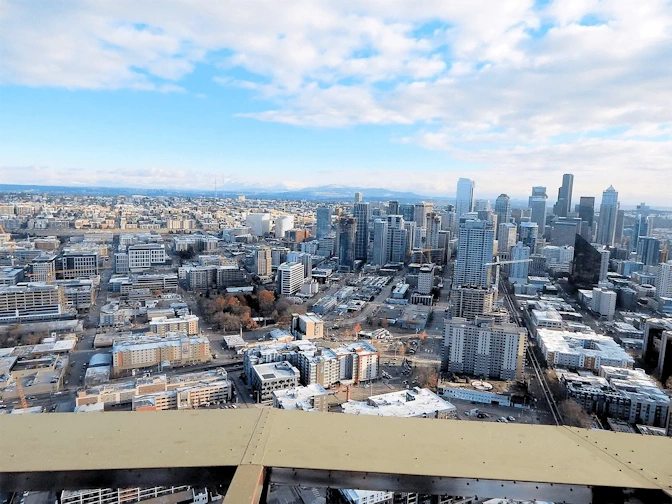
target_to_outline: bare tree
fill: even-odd
[[[21,324],[16,324],[11,326],[8,331],[4,334],[0,334],[0,347],[8,347],[15,346],[21,338],[22,330]]]
[[[558,407],[565,423],[570,426],[585,428],[590,428],[592,424],[592,418],[584,411],[579,403],[572,399],[567,399],[560,402]]]
[[[559,380],[555,371],[551,369],[547,369],[545,373],[547,382],[552,395],[555,399],[560,400],[565,399],[566,395],[565,389]]]
[[[436,368],[432,367],[422,367],[418,367],[417,381],[421,387],[427,388],[435,392],[438,384],[438,374]]]

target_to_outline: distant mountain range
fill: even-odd
[[[281,185],[262,187],[255,187],[245,184],[224,187],[216,193],[212,190],[166,189],[154,189],[140,188],[80,186],[76,187],[8,184],[0,184],[0,193],[4,192],[63,195],[104,196],[110,197],[122,195],[126,196],[139,195],[155,197],[159,196],[172,197],[215,197],[235,197],[241,195],[252,198],[290,200],[331,201],[338,202],[353,201],[355,192],[362,192],[365,201],[384,201],[395,200],[405,203],[429,201],[439,204],[455,204],[455,198],[449,194],[444,197],[423,195],[407,191],[396,191],[383,188],[373,188],[337,185],[328,185],[299,189],[288,189]],[[512,208],[522,208],[527,206],[527,199],[511,197]],[[672,207],[660,206],[655,210],[666,212],[672,210]],[[484,195],[480,197],[490,199],[493,208],[496,197]],[[622,204],[620,209],[631,210],[636,206]],[[553,201],[549,199],[547,207],[552,208]]]
[[[336,201],[353,200],[355,192],[362,192],[366,201],[380,201],[397,200],[401,202],[432,201],[438,201],[437,198],[417,194],[412,192],[396,191],[383,188],[369,188],[332,185],[326,185],[317,187],[290,190],[278,186],[254,189],[248,187],[237,189],[233,189],[225,187],[216,193],[220,197],[233,197],[241,195],[252,198],[295,200]],[[0,184],[0,192],[15,192],[41,194],[43,193],[69,195],[103,196],[132,195],[190,197],[215,197],[215,190],[159,189],[96,187],[76,187],[6,184]]]

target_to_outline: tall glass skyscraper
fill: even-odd
[[[454,285],[459,286],[482,288],[489,287],[491,267],[484,264],[492,262],[495,233],[492,222],[480,220],[468,220],[460,224],[458,235],[458,247],[454,279]]]
[[[562,185],[558,191],[558,199],[554,209],[554,215],[561,217],[566,217],[571,210],[571,205],[574,175],[570,174],[564,174]]]
[[[329,234],[331,225],[331,208],[324,206],[318,207],[316,212],[317,216],[316,229],[316,235],[318,239],[325,237]]]
[[[596,241],[601,244],[608,246],[613,246],[615,238],[619,206],[618,197],[618,193],[611,185],[603,194],[600,209]]]
[[[350,217],[341,217],[339,224],[339,244],[338,248],[339,260],[339,266],[350,271],[354,270],[355,254],[355,240],[357,224],[357,219]]]
[[[658,265],[660,256],[659,252],[660,250],[660,242],[658,239],[651,237],[640,237],[637,250],[637,259],[645,265]]]
[[[532,194],[529,198],[528,205],[531,210],[531,221],[536,223],[538,226],[538,232],[540,236],[543,236],[545,231],[546,211],[547,200],[546,187],[540,186],[536,186],[532,188]]]
[[[495,212],[498,218],[497,220],[498,224],[509,223],[511,220],[511,206],[510,199],[507,194],[501,194],[497,198],[495,204]]]
[[[457,183],[456,206],[456,214],[458,219],[465,214],[473,210],[474,196],[474,188],[475,184],[473,180],[465,178],[460,178]]]
[[[366,261],[368,257],[369,229],[370,209],[369,203],[363,202],[359,202],[354,205],[353,214],[357,221],[356,229],[355,248],[355,259]]]

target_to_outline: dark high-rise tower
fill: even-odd
[[[582,196],[579,203],[578,210],[579,217],[583,221],[587,222],[589,227],[593,226],[594,216],[595,198]]]
[[[511,222],[511,206],[510,199],[507,194],[502,194],[497,197],[495,204],[495,212],[499,218],[497,220],[498,224],[507,223]]]
[[[357,218],[347,217],[341,217],[339,224],[339,248],[338,252],[339,258],[339,266],[350,271],[354,270],[355,254],[355,240],[357,224]]]
[[[389,201],[388,204],[388,215],[399,215],[399,210],[400,206],[399,201]]]
[[[564,174],[562,185],[558,190],[558,199],[556,204],[554,207],[554,215],[562,217],[566,217],[571,210],[571,205],[573,185],[573,180],[574,176],[571,174]]]
[[[601,244],[609,246],[613,246],[615,241],[619,208],[618,193],[611,185],[603,194],[600,209],[596,241]]]
[[[637,205],[637,214],[631,238],[631,250],[637,251],[639,241],[641,237],[651,236],[648,224],[648,217],[650,208],[644,203],[639,204],[641,205]]]
[[[531,210],[531,221],[537,223],[539,235],[542,237],[545,231],[546,215],[546,205],[547,201],[546,188],[542,186],[536,186],[532,188],[532,195],[530,196],[528,205]]]
[[[660,240],[652,237],[640,237],[637,252],[637,259],[646,265],[655,266],[659,264]]]
[[[369,229],[370,209],[369,203],[361,202],[355,204],[353,214],[357,221],[356,226],[355,251],[355,259],[366,261],[368,257]]]
[[[318,207],[316,212],[317,216],[316,231],[316,235],[318,239],[322,238],[328,235],[330,231],[331,223],[331,208],[324,206]]]

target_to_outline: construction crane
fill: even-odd
[[[514,260],[500,261],[499,258],[496,262],[484,263],[484,266],[495,266],[496,270],[495,287],[495,291],[498,292],[499,285],[500,269],[501,265],[505,265],[523,263],[528,263],[533,261],[532,259]]]

